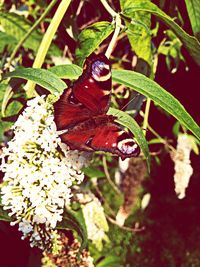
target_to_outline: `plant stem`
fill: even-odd
[[[115,45],[116,45],[118,36],[120,32],[121,24],[121,19],[120,15],[113,10],[107,2],[106,0],[100,0],[103,5],[108,12],[113,18],[114,19],[115,17],[115,23],[116,25],[114,33],[110,43],[107,49],[105,54],[107,58],[109,58],[113,50]]]
[[[41,16],[28,31],[19,42],[14,49],[10,57],[10,59],[7,64],[8,68],[10,67],[11,63],[19,49],[22,45],[27,39],[31,34],[37,27],[42,21],[46,16],[55,4],[57,1],[58,0],[53,0],[50,4],[45,10],[43,14]]]
[[[121,193],[117,187],[115,185],[111,179],[109,174],[107,166],[106,158],[107,157],[103,156],[103,161],[102,159],[104,171],[107,179],[109,183],[113,189],[117,194],[121,194]]]
[[[118,15],[119,14],[115,12],[110,6],[107,2],[106,0],[100,0],[103,5],[108,12],[108,14],[109,12],[111,16],[114,17]]]
[[[116,45],[118,36],[120,32],[121,26],[121,19],[119,14],[116,14],[115,20],[117,21],[115,21],[116,25],[115,30],[110,43],[107,49],[105,54],[107,58],[109,58],[111,54],[114,49],[115,45]]]
[[[39,48],[34,62],[32,67],[35,68],[41,68],[42,65],[45,59],[46,55],[51,43],[53,38],[62,19],[66,12],[71,1],[69,0],[62,0],[48,28],[43,38]],[[32,97],[34,95],[35,83],[31,81],[28,81],[25,87],[26,92],[27,90],[27,95],[28,97]]]
[[[160,139],[161,144],[162,143],[170,149],[172,150],[170,151],[175,151],[175,148],[171,145],[157,133],[148,123],[148,126],[147,126],[150,131],[159,139]]]
[[[149,98],[147,98],[146,104],[144,117],[143,126],[143,131],[144,135],[146,135],[146,131],[148,127],[148,120],[150,109],[151,99]]]

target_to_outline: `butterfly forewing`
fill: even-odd
[[[76,102],[73,100],[72,89],[70,88],[64,91],[60,98],[54,105],[54,116],[56,125],[58,130],[61,130],[69,128],[77,124],[78,123],[83,121],[89,118],[94,115],[94,113],[79,102]]]
[[[88,59],[87,57],[84,67],[85,69],[82,76],[75,83],[73,88],[73,92],[75,97],[78,101],[82,103],[90,110],[96,114],[105,114],[109,108],[111,92],[112,85],[111,84],[111,69],[109,60],[103,55],[96,55],[92,54]]]

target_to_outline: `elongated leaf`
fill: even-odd
[[[121,84],[123,84],[131,88],[148,97],[177,119],[180,123],[190,130],[199,140],[200,138],[200,128],[197,124],[181,104],[181,103],[168,92],[155,82],[151,80],[143,75],[132,71],[124,70],[113,70],[112,74],[113,80]]]
[[[200,0],[185,0],[186,5],[187,9],[187,10],[191,24],[194,35],[199,39],[200,39]]]
[[[114,25],[106,21],[102,21],[94,24],[88,27],[81,32],[78,38],[79,44],[79,45],[78,49],[76,49],[76,55],[77,61],[79,65],[82,65],[83,61],[84,61],[85,57],[89,56],[101,43],[104,40],[112,33],[114,29]]]
[[[71,64],[67,65],[61,65],[55,66],[49,69],[47,69],[56,75],[60,78],[65,79],[69,79],[71,80],[76,79],[81,75],[82,71],[82,69],[78,66],[74,64]]]
[[[122,111],[112,108],[110,108],[108,112],[108,114],[115,116],[117,116],[117,121],[121,124],[126,127],[133,133],[135,138],[139,145],[146,159],[148,168],[150,171],[150,160],[149,151],[146,139],[145,138],[143,132],[140,127],[132,117],[126,113]]]
[[[34,82],[50,91],[50,92],[55,94],[56,93],[62,92],[66,87],[66,84],[59,78],[53,73],[49,71],[44,69],[28,68],[19,68],[14,71],[9,73],[4,76],[4,78],[8,78],[15,77],[33,81]]]
[[[160,9],[154,4],[146,0],[135,0],[133,1],[129,1],[129,3],[126,7],[123,12],[124,15],[130,18],[134,17],[135,12],[141,11],[145,11],[153,14],[161,19],[167,26],[171,28],[182,42],[183,44],[186,48],[197,64],[200,65],[200,44],[196,38],[188,34],[176,23],[175,23],[173,19]]]
[[[19,42],[27,31],[31,28],[32,24],[23,17],[15,13],[7,12],[0,12],[0,25],[2,25],[7,34],[11,35],[12,36]],[[28,48],[32,50],[37,51],[43,37],[43,36],[40,32],[35,30],[31,34],[28,39],[27,39],[23,45],[26,48]],[[62,55],[62,53],[59,48],[52,44],[49,50],[49,54],[54,54],[52,55],[58,56]]]
[[[68,229],[73,230],[77,233],[79,238],[81,238],[82,242],[81,241],[81,246],[80,250],[86,248],[87,244],[87,231],[85,225],[84,219],[82,215],[82,211],[80,210],[76,212],[75,212],[71,210],[66,210],[64,214],[62,222],[60,223],[59,224],[57,228],[60,229]]]
[[[17,40],[12,36],[4,32],[0,32],[0,52],[4,52],[3,51],[6,46],[9,51],[17,44]]]
[[[151,40],[150,28],[151,24],[151,15],[146,12],[141,11],[134,14],[133,13],[132,21],[131,23],[127,22],[125,23],[128,27],[128,29],[127,33],[131,46],[133,50],[139,58],[141,58],[147,62],[148,62],[149,66],[153,65],[152,64]],[[128,6],[130,1],[133,2],[132,0],[120,0],[120,3],[122,11]]]
[[[121,261],[120,257],[113,255],[108,255],[110,256],[106,256],[106,258],[100,261],[96,266],[97,267],[109,267],[107,266],[111,267],[122,266],[120,265]]]

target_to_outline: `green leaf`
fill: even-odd
[[[82,69],[78,66],[74,64],[71,64],[67,65],[60,65],[52,67],[49,69],[47,69],[56,75],[60,78],[64,79],[68,79],[73,80],[78,79],[78,78],[81,74],[82,73]]]
[[[200,128],[197,124],[181,104],[181,103],[168,92],[162,88],[162,87],[152,80],[139,73],[131,71],[125,70],[113,70],[112,75],[114,81],[129,87],[151,99],[162,108],[173,116],[183,125],[187,128],[200,140]]]
[[[17,40],[11,35],[8,34],[4,32],[0,32],[0,52],[4,52],[3,51],[6,46],[9,51],[17,44]]]
[[[84,174],[91,178],[98,178],[105,177],[105,173],[99,170],[98,168],[87,167],[83,169]]]
[[[109,115],[112,115],[117,117],[117,121],[121,124],[126,127],[133,133],[135,138],[141,149],[142,150],[147,162],[148,169],[150,170],[150,158],[148,146],[147,142],[143,133],[143,132],[140,127],[132,117],[126,113],[122,111],[112,108],[110,108],[108,112]]]
[[[1,24],[6,33],[12,36],[19,42],[25,34],[31,27],[32,26],[30,22],[23,17],[15,13],[9,12],[0,12],[0,26]],[[35,30],[30,35],[28,39],[24,42],[23,46],[32,50],[36,52],[37,52],[39,46],[43,37],[43,34]],[[52,44],[48,52],[50,54],[54,54],[52,55],[58,56],[62,55],[62,53],[59,48]]]
[[[147,0],[136,0],[132,1],[129,1],[128,5],[126,7],[123,12],[124,15],[130,18],[134,17],[135,12],[141,11],[145,11],[153,14],[162,20],[166,25],[172,29],[177,36],[182,42],[185,47],[198,65],[200,65],[200,44],[196,38],[188,34],[176,23],[175,23],[173,19],[155,5]]]
[[[57,228],[60,229],[70,229],[74,231],[78,234],[78,238],[81,238],[81,246],[80,250],[82,250],[87,247],[87,243],[88,241],[87,236],[87,232],[84,219],[82,213],[81,209],[80,209],[77,211],[76,212],[68,209],[64,213],[62,222],[58,224]]]
[[[44,69],[28,68],[19,68],[14,71],[7,74],[2,78],[10,78],[15,77],[33,81],[42,87],[45,88],[53,94],[62,92],[66,87],[66,84],[59,78],[53,73],[49,71]]]
[[[76,54],[77,62],[81,65],[86,57],[90,55],[113,31],[114,29],[114,25],[109,22],[105,21],[101,21],[94,24],[93,24],[85,29],[81,32],[78,38],[78,47],[76,50]]]
[[[1,189],[0,192],[0,220],[5,221],[6,221],[10,222],[11,220],[11,218],[8,214],[3,208],[1,197]]]
[[[6,221],[10,222],[11,220],[10,215],[9,217],[7,213],[4,209],[3,211],[3,207],[1,205],[0,208],[0,220],[2,221]]]
[[[0,111],[0,142],[2,142],[3,141],[4,133],[6,130],[11,129],[9,128],[13,125],[11,124],[13,123],[7,122],[2,121],[2,114]],[[2,104],[6,90],[7,89],[9,85],[6,83],[0,83],[0,107],[2,110]]]
[[[133,15],[131,23],[127,22],[126,21],[126,26],[127,24],[128,28],[127,34],[132,48],[135,52],[139,58],[141,58],[146,61],[149,65],[150,66],[152,65],[152,61],[151,42],[151,38],[150,29],[149,31],[151,24],[151,15],[147,13],[142,11],[134,14]],[[121,7],[122,11],[126,9],[127,5],[129,7],[131,3],[129,2],[135,2],[131,0],[120,0]]]
[[[11,101],[7,107],[6,112],[6,117],[8,116],[12,116],[19,113],[19,111],[22,109],[23,105],[18,101],[15,100]]]
[[[186,5],[187,9],[187,10],[191,24],[194,35],[199,39],[200,39],[200,0],[185,0]]]
[[[99,267],[109,267],[107,266],[111,267],[122,266],[120,265],[121,261],[120,257],[113,255],[109,255],[111,256],[106,256],[106,258],[105,258],[99,262],[99,263],[94,266]]]

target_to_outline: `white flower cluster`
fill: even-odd
[[[175,152],[172,156],[172,158],[175,164],[175,172],[174,177],[175,187],[175,191],[178,196],[179,200],[185,197],[185,191],[188,186],[190,178],[193,173],[193,169],[191,165],[190,159],[190,155],[192,148],[192,142],[188,135],[184,134],[180,134],[178,137],[177,143],[177,147]]]
[[[13,128],[14,132],[14,137],[3,150],[1,170],[5,173],[3,185],[1,189],[2,199],[2,204],[5,210],[9,210],[9,215],[16,219],[13,224],[19,223],[19,228],[23,233],[25,237],[29,236],[32,247],[41,241],[41,236],[38,229],[49,229],[52,231],[61,220],[65,205],[70,205],[71,191],[72,184],[82,182],[84,177],[80,169],[84,163],[84,158],[78,152],[66,151],[64,155],[59,148],[61,144],[60,139],[56,131],[56,126],[53,119],[53,111],[45,101],[43,97],[37,97],[27,102],[27,107],[17,120]]]
[[[108,232],[109,229],[107,221],[104,212],[104,210],[99,200],[91,193],[89,194],[77,194],[77,196],[81,204],[83,214],[86,226],[88,237],[97,248],[98,250],[102,250],[103,245],[102,243],[103,239],[104,241],[108,241],[109,240],[105,232]]]

